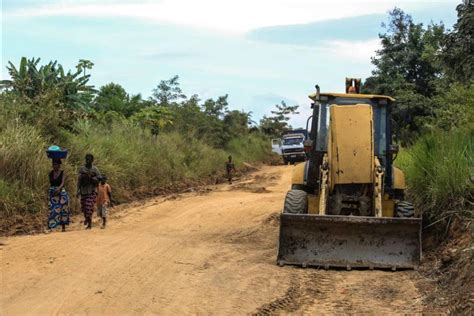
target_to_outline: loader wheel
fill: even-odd
[[[307,192],[300,190],[289,190],[285,198],[283,213],[294,214],[307,214],[308,206]]]
[[[414,207],[412,203],[405,201],[401,201],[397,203],[396,211],[397,217],[403,217],[407,218],[410,217],[414,217]]]

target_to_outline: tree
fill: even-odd
[[[369,90],[373,93],[393,95],[400,90],[410,89],[417,93],[430,97],[436,92],[436,82],[442,73],[442,69],[436,61],[438,55],[441,50],[441,44],[445,36],[444,25],[432,23],[428,28],[424,28],[422,23],[416,24],[413,22],[412,17],[404,12],[400,8],[396,8],[389,12],[390,19],[388,24],[383,24],[386,30],[385,34],[378,34],[381,40],[382,48],[376,51],[376,57],[371,59],[375,67],[371,78],[369,78],[363,88],[365,91]]]
[[[263,133],[272,137],[279,137],[285,132],[291,128],[291,127],[288,123],[291,115],[300,113],[296,111],[300,105],[295,105],[291,106],[287,105],[284,101],[281,101],[281,104],[275,104],[276,110],[270,112],[275,115],[270,117],[264,116],[260,121],[260,129]]]
[[[421,23],[415,24],[411,17],[400,9],[395,7],[389,14],[390,18],[388,24],[383,24],[386,30],[385,34],[378,34],[381,40],[382,48],[376,52],[376,57],[371,59],[375,67],[371,77],[367,78],[362,89],[362,93],[383,94],[392,96],[397,99],[397,104],[392,110],[394,123],[394,134],[404,143],[408,143],[422,131],[432,118],[435,112],[430,98],[436,95],[443,80],[443,68],[440,62],[442,43],[446,36],[444,25],[432,23],[426,28]]]
[[[86,69],[92,69],[92,68],[94,65],[94,63],[89,60],[84,59],[80,59],[77,66],[76,67],[79,72],[83,71],[83,77],[87,76],[86,75]]]
[[[287,105],[285,101],[281,101],[281,105],[277,104],[275,105],[276,109],[275,111],[271,111],[272,114],[275,114],[275,116],[278,120],[285,121],[285,122],[289,120],[291,115],[295,114],[299,114],[299,112],[297,112],[299,105],[295,105],[291,106]]]
[[[442,60],[444,64],[446,73],[454,80],[461,81],[468,83],[474,81],[474,5],[472,0],[465,0],[456,7],[457,11],[458,19],[452,32],[448,34],[444,43],[444,47],[442,56]]]
[[[227,110],[228,102],[228,95],[226,94],[227,95],[217,97],[217,100],[210,99],[206,100],[203,106],[204,111],[207,115],[214,116],[218,118],[222,118]]]
[[[152,100],[156,102],[159,106],[170,106],[174,103],[175,104],[181,100],[186,98],[181,89],[179,83],[179,77],[177,75],[168,80],[162,80],[158,86],[153,90],[152,96]]]
[[[227,111],[223,119],[223,135],[221,139],[222,144],[226,144],[230,139],[239,137],[240,136],[248,134],[249,130],[249,127],[252,122],[251,118],[252,112],[239,111],[237,110]]]
[[[136,95],[130,96],[122,86],[118,84],[113,83],[109,83],[101,87],[93,103],[93,108],[97,111],[101,112],[114,111],[123,115],[126,117],[129,117],[140,110],[145,107],[140,94]]]
[[[168,108],[160,106],[156,106],[152,107],[147,107],[136,113],[130,118],[144,129],[148,128],[153,135],[158,135],[161,130],[173,124],[173,114]]]

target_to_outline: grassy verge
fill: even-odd
[[[435,284],[430,282],[425,291],[424,304],[429,307],[426,313],[444,311],[455,314],[472,314],[472,298],[463,294],[473,292],[474,229],[472,222],[474,215],[473,185],[474,177],[473,159],[474,155],[473,140],[473,131],[468,129],[458,129],[450,132],[437,131],[423,136],[412,147],[402,150],[395,163],[404,170],[407,178],[409,198],[414,201],[416,206],[423,214],[425,225],[423,232],[424,259],[420,272],[425,276],[426,280],[436,280]],[[424,284],[420,283],[422,289]]]
[[[175,133],[165,133],[155,136],[127,122],[122,122],[106,127],[87,121],[80,121],[74,127],[74,132],[64,132],[58,145],[68,148],[70,153],[68,159],[62,164],[67,176],[67,189],[71,196],[75,195],[76,181],[76,172],[83,161],[86,153],[92,153],[96,159],[95,163],[103,174],[107,175],[114,192],[114,199],[120,202],[127,202],[144,195],[175,186],[215,177],[223,172],[228,155],[234,155],[237,169],[245,162],[263,161],[269,154],[268,141],[258,135],[248,134],[230,141],[227,149],[217,149],[192,136]],[[0,180],[0,216],[2,220],[1,231],[12,231],[9,227],[20,218],[29,218],[35,221],[43,216],[46,220],[47,204],[46,194],[48,186],[48,173],[51,167],[50,162],[46,157],[45,151],[49,144],[36,127],[14,121],[0,128],[0,172],[2,176]],[[72,206],[75,211],[79,209],[75,198]],[[25,232],[24,226],[18,232]]]
[[[472,208],[473,204],[474,184],[473,186],[474,177],[473,158],[474,160],[473,131],[456,130],[451,132],[433,132],[422,137],[411,147],[402,151],[395,163],[404,170],[406,174],[409,192],[417,207],[429,221],[435,221],[453,213],[472,220],[473,215]]]

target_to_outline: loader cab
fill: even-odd
[[[308,96],[314,101],[313,106],[313,113],[311,127],[311,140],[313,140],[313,147],[310,156],[310,161],[309,172],[314,173],[318,172],[321,164],[323,155],[328,151],[327,144],[327,140],[330,116],[329,109],[331,105],[345,106],[343,105],[367,104],[372,107],[374,127],[374,153],[379,159],[385,170],[385,179],[392,179],[392,157],[394,153],[394,148],[391,143],[392,138],[391,125],[391,106],[395,100],[391,97],[379,95],[355,94],[325,93],[321,93]],[[385,190],[390,190],[393,181],[384,180]],[[313,183],[314,187],[317,188],[319,184]],[[311,178],[318,178],[308,176],[308,180]]]

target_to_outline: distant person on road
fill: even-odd
[[[100,228],[105,228],[108,215],[108,208],[112,203],[112,197],[111,193],[112,191],[110,186],[107,182],[107,178],[104,174],[100,179],[100,182],[98,186],[97,207],[97,216],[102,218],[102,227]]]
[[[228,158],[228,160],[226,164],[226,173],[229,184],[232,184],[232,179],[233,175],[236,171],[234,163],[232,161],[232,156],[229,155]]]
[[[91,229],[92,225],[92,217],[97,195],[97,188],[99,181],[100,173],[98,169],[93,165],[94,157],[91,153],[85,155],[85,165],[80,168],[79,170],[77,190],[77,196],[80,197],[81,203],[81,209],[84,215],[84,225],[86,225],[86,229]]]
[[[62,163],[60,159],[52,159],[52,169],[49,174],[49,178],[50,186],[48,193],[49,197],[49,203],[50,213],[48,219],[48,228],[52,229],[60,225],[62,228],[62,232],[66,231],[65,225],[69,225],[70,210],[69,212],[69,196],[65,188],[65,174],[63,170],[61,170],[61,165]]]

